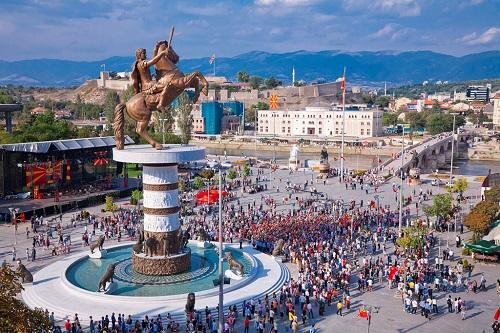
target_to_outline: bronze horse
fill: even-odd
[[[136,93],[129,101],[117,105],[114,112],[114,121],[113,126],[117,149],[124,149],[124,111],[136,122],[136,132],[150,144],[158,150],[162,149],[162,145],[154,140],[148,133],[147,128],[151,118],[152,111],[156,110],[159,102],[159,98],[150,98],[153,96],[144,91]],[[195,88],[195,93],[193,103],[197,102],[200,92],[207,96],[208,94],[208,82],[198,70],[186,76],[182,72],[178,71],[174,62],[167,56],[162,56],[154,66],[157,74],[157,82],[160,82],[161,78],[169,72],[175,71],[176,75],[168,82],[165,83],[164,105],[168,105],[187,88]],[[169,49],[165,41],[155,48],[154,56]],[[200,91],[200,83],[202,87]]]

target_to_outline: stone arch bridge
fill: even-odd
[[[405,148],[404,160],[402,164],[400,153],[396,156],[388,160],[381,166],[383,175],[399,175],[402,167],[405,174],[409,174],[410,168],[420,168],[423,173],[432,172],[440,168],[446,168],[449,164],[452,157],[452,136],[451,131],[434,136],[423,141]],[[473,133],[463,132],[455,136],[455,141],[454,154],[461,156],[466,155],[467,146],[467,142],[472,139]]]

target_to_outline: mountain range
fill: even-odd
[[[347,82],[367,86],[379,86],[385,82],[392,86],[406,84],[418,83],[427,80],[432,81],[443,80],[454,81],[500,78],[500,50],[472,54],[459,57],[428,51],[395,52],[395,51],[363,52],[346,52],[335,50],[313,52],[301,50],[287,53],[273,53],[254,51],[231,57],[216,58],[216,75],[235,80],[238,71],[245,71],[252,75],[257,75],[265,78],[273,76],[287,83],[291,82],[292,67],[296,68],[296,80],[315,81],[331,81],[341,76],[345,65],[347,71]],[[102,64],[110,71],[129,71],[135,58],[116,56],[97,61],[76,61],[52,59],[39,59],[16,61],[0,61],[0,84],[8,84],[28,86],[43,86],[64,87],[80,85],[87,80],[97,78]],[[207,75],[213,74],[213,68],[208,58],[182,59],[178,66],[185,72],[198,70]]]

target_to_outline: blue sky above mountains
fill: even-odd
[[[80,60],[95,60],[117,55],[133,55],[136,47],[145,47],[150,52],[156,40],[167,39],[171,26],[175,25],[174,47],[183,58],[207,57],[214,53],[218,56],[231,56],[254,50],[263,50],[269,52],[285,52],[299,50],[322,50],[367,51],[384,50],[404,51],[413,50],[428,50],[457,55],[500,49],[500,0],[258,0],[250,1],[156,0],[1,0],[0,5],[0,60],[15,60],[39,58],[50,58]]]

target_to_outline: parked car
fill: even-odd
[[[221,163],[221,167],[225,169],[228,169],[232,167],[232,165],[233,167],[232,162],[228,161],[224,161]]]
[[[431,185],[434,186],[440,186],[444,184],[444,182],[438,179],[434,179],[431,181]]]

